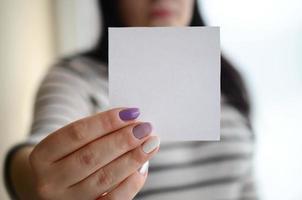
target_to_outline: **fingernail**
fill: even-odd
[[[141,166],[138,170],[141,174],[145,175],[148,171],[149,163],[149,161],[145,162],[142,166],[142,168]]]
[[[139,108],[128,108],[126,109],[125,109],[119,112],[119,116],[120,118],[121,119],[125,121],[133,120],[137,118],[140,114]]]
[[[148,122],[144,122],[146,123],[142,123],[135,126],[132,131],[134,136],[138,139],[144,138],[145,136],[149,135],[152,131],[152,125]]]
[[[153,137],[149,139],[143,144],[143,150],[145,153],[149,153],[151,152],[155,149],[160,145],[160,141],[158,137]]]

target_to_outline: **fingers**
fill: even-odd
[[[51,178],[61,180],[62,187],[72,185],[84,179],[94,172],[98,169],[104,166],[120,156],[125,153],[137,147],[143,143],[148,137],[152,131],[152,127],[150,123],[135,123],[135,124],[127,126],[101,138],[85,146],[77,151],[73,153],[61,160],[53,164],[53,170],[56,171],[56,176]],[[63,181],[61,177],[65,177]]]
[[[113,186],[117,185],[124,180],[133,173],[137,171],[145,162],[155,155],[158,150],[159,146],[159,138],[156,136],[151,136],[144,144],[128,152],[102,168],[97,171],[86,179],[77,184],[70,187],[71,193],[76,195],[78,197],[82,197],[82,199],[94,199],[98,197],[102,194],[109,191]],[[80,195],[86,195],[85,197]]]
[[[104,196],[99,197],[97,200],[121,200],[119,199],[128,200],[132,200],[141,189],[143,186],[146,180],[147,176],[147,174],[143,175],[138,172],[136,172],[134,173],[126,179],[118,186],[112,191]]]
[[[99,113],[93,116],[88,117],[77,121],[70,124],[62,128],[51,134],[38,144],[36,148],[36,153],[34,155],[38,157],[36,160],[41,160],[42,157],[45,162],[53,162],[58,160],[62,158],[81,147],[90,142],[111,132],[115,131],[128,125],[135,122],[135,120],[139,115],[139,109],[135,108],[118,108]]]

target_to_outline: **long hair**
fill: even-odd
[[[250,104],[246,88],[242,79],[239,73],[227,59],[222,55],[221,58],[221,93],[225,96],[227,101],[233,106],[241,112],[248,120],[250,123]],[[98,4],[100,12],[100,17],[103,23],[102,32],[96,46],[90,51],[84,54],[94,60],[108,64],[108,27],[123,27],[117,8],[117,0],[98,0]],[[192,18],[189,26],[206,26],[200,14],[197,1],[195,1],[194,5]]]

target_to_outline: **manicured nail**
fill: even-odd
[[[125,109],[119,112],[119,116],[120,118],[121,119],[125,121],[133,120],[137,118],[140,114],[139,108],[128,108],[126,109]]]
[[[149,161],[145,162],[142,166],[142,168],[141,166],[138,170],[141,174],[145,175],[148,171],[149,163]]]
[[[148,122],[144,122],[146,123],[141,123],[135,126],[132,131],[134,136],[139,139],[141,139],[145,137],[151,133],[152,131],[152,125]]]
[[[149,139],[143,144],[143,150],[145,153],[149,153],[151,152],[155,149],[160,145],[160,141],[158,137],[153,137]]]

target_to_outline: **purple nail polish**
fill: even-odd
[[[128,108],[126,109],[125,109],[119,112],[119,116],[122,120],[126,121],[133,120],[137,118],[139,116],[140,112],[138,108]]]
[[[141,139],[145,137],[151,133],[152,131],[152,127],[151,123],[147,122],[146,123],[142,123],[137,125],[133,128],[133,134],[136,138]]]

